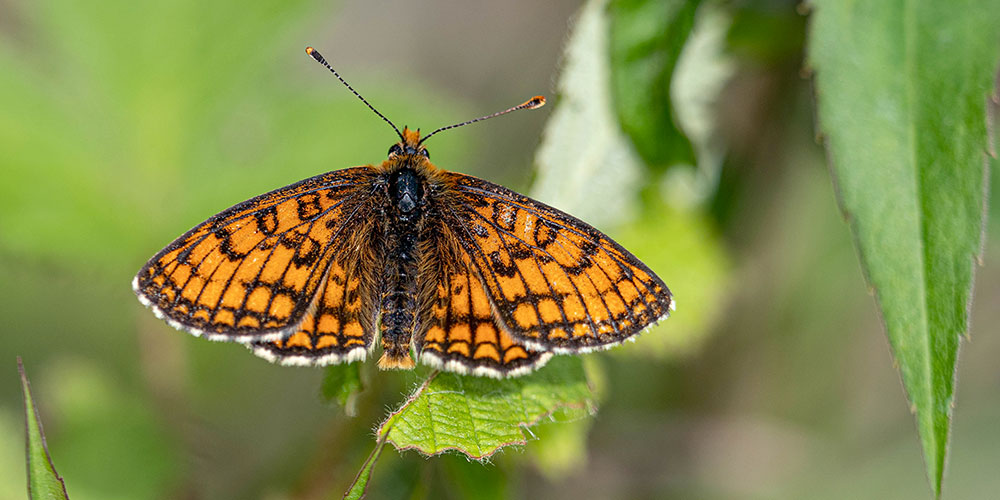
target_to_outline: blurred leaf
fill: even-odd
[[[815,69],[821,131],[825,134],[842,207],[849,219],[868,280],[874,288],[903,382],[915,412],[933,494],[940,496],[954,394],[956,362],[960,336],[967,332],[974,264],[980,251],[984,219],[984,182],[987,141],[985,106],[1000,54],[996,26],[1000,26],[1000,4],[968,1],[852,2],[817,0],[812,24],[810,61]]]
[[[384,159],[386,145],[395,140],[393,132],[303,52],[302,25],[315,18],[317,2],[307,0],[239,2],[227,0],[210,4],[181,0],[143,7],[121,0],[112,0],[91,6],[75,2],[27,2],[16,6],[30,39],[44,40],[44,45],[26,50],[0,43],[0,145],[0,251],[49,259],[72,266],[120,271],[122,262],[138,262],[137,248],[146,256],[194,224],[238,201],[322,172]],[[454,120],[454,107],[427,100],[431,93],[415,84],[366,84],[356,71],[341,68],[383,111],[433,124]],[[460,136],[440,137],[435,155],[439,161],[469,149]],[[337,147],[315,148],[316,134],[336,140]]]
[[[28,493],[31,500],[52,499],[69,499],[63,481],[56,471],[49,455],[41,422],[31,394],[29,383],[20,356],[17,361],[23,392],[25,412],[26,446],[26,461],[28,481]]]
[[[527,450],[535,465],[543,475],[553,482],[564,479],[575,471],[583,469],[587,463],[587,439],[595,419],[587,418],[575,418],[571,415],[556,416],[553,422],[543,422],[531,428],[530,432],[535,439],[528,445]],[[607,373],[601,356],[590,355],[581,357],[588,384],[591,390],[592,400],[598,404],[606,397],[608,389]]]
[[[451,455],[444,455],[435,459],[442,472],[442,478],[441,485],[452,497],[470,500],[502,500],[515,497],[511,491],[512,482],[509,477],[508,469],[497,464],[486,464],[468,460],[465,456]],[[563,424],[555,424],[556,427]]]
[[[556,423],[544,422],[532,428],[532,433],[537,440],[529,444],[528,450],[541,473],[550,481],[555,482],[566,478],[575,472],[584,469],[587,463],[587,437],[593,424],[593,419],[564,417],[560,416],[556,420],[564,420]]]
[[[134,229],[148,227],[136,205],[163,200],[152,192],[170,185],[169,174],[199,163],[196,158],[219,121],[221,111],[243,95],[236,91],[249,77],[270,88],[266,75],[275,51],[285,49],[277,41],[310,6],[304,1],[219,2],[208,5],[190,0],[181,0],[141,7],[122,0],[111,0],[94,6],[71,2],[30,2],[17,5],[22,30],[41,43],[23,51],[10,46],[0,51],[0,109],[0,139],[7,151],[0,163],[5,182],[0,182],[0,212],[1,244],[21,252],[101,263],[120,262],[143,232]],[[190,171],[205,174],[205,168]],[[107,245],[107,241],[126,244]]]
[[[555,420],[571,420],[590,415],[594,410],[591,390],[587,382],[582,362],[578,357],[557,356],[544,367],[529,375],[501,380],[439,372],[432,374],[403,405],[383,422],[376,433],[385,437],[399,450],[415,449],[426,455],[434,455],[450,450],[459,451],[473,459],[482,460],[505,446],[527,443],[523,429],[534,425],[544,418]]]
[[[798,62],[802,56],[807,17],[793,9],[788,8],[788,4],[777,2],[769,5],[756,2],[736,5],[732,12],[732,24],[726,37],[729,50],[754,62],[762,64],[779,64],[794,61]]]
[[[644,261],[649,267],[662,276],[669,277],[668,285],[673,293],[683,298],[667,322],[654,326],[649,332],[639,335],[635,342],[627,344],[614,353],[659,357],[688,353],[700,346],[723,310],[720,306],[726,299],[729,288],[729,277],[732,264],[709,217],[699,210],[676,210],[661,202],[636,220],[615,231],[615,239]],[[669,328],[670,334],[659,330]]]
[[[177,446],[181,446],[163,424],[171,415],[158,412],[144,397],[128,392],[126,387],[101,365],[84,358],[62,358],[37,379],[39,387],[44,387],[54,410],[52,414],[60,416],[58,428],[51,433],[60,444],[60,459],[67,481],[74,486],[74,498],[81,500],[90,499],[154,499],[180,476]]]
[[[532,196],[568,212],[599,227],[629,220],[636,211],[634,203],[642,181],[643,166],[627,137],[623,134],[616,119],[611,95],[608,50],[608,22],[604,13],[605,0],[590,0],[585,4],[576,21],[564,52],[565,61],[559,79],[559,100],[546,125],[541,143],[536,153],[537,176],[532,191]]]
[[[998,70],[997,77],[994,83],[994,88],[989,102],[987,114],[990,134],[989,149],[989,162],[991,189],[991,193],[1000,193],[1000,126],[998,126],[998,117],[1000,117],[1000,70]],[[995,236],[1000,234],[1000,203],[993,203],[988,207],[989,213],[988,217],[991,227],[987,234]]]
[[[327,366],[324,370],[324,376],[321,387],[321,395],[328,401],[336,401],[341,405],[348,416],[353,416],[357,414],[356,402],[358,395],[364,388],[360,375],[361,363],[345,363],[343,364]]]
[[[704,205],[708,198],[715,195],[719,188],[719,176],[728,145],[719,122],[726,119],[720,111],[720,103],[737,68],[736,60],[726,46],[726,35],[733,23],[730,10],[720,3],[706,3],[699,7],[693,28],[674,69],[671,81],[672,113],[692,145],[697,162],[697,168],[677,168],[672,170],[671,176],[688,175],[688,181],[681,184],[685,189],[674,189],[665,194],[671,205],[693,207]]]
[[[673,164],[696,164],[692,146],[677,124],[671,101],[671,81],[678,59],[694,23],[695,13],[699,4],[699,0],[611,0],[609,4],[611,87],[618,118],[624,131],[631,139],[641,157],[654,173],[660,173]]]

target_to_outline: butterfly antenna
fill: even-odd
[[[337,77],[338,80],[342,83],[358,98],[370,109],[391,126],[400,138],[402,140],[406,141],[397,127],[385,116],[375,108],[348,83],[342,78],[339,74],[325,59],[317,50],[312,47],[308,47],[304,50],[315,60],[324,66]]]
[[[425,136],[418,142],[418,146],[437,133],[443,131],[463,126],[499,116],[515,111],[523,109],[535,109],[545,105],[545,100],[544,96],[535,96],[529,100],[516,106],[495,113],[470,120],[455,124],[439,128],[430,133]]]

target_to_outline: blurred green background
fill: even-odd
[[[427,373],[379,373],[365,366],[366,386],[353,419],[320,397],[322,370],[271,366],[237,345],[207,342],[170,329],[137,303],[128,284],[144,260],[191,226],[238,201],[328,170],[383,160],[393,132],[302,52],[313,44],[364,96],[398,124],[428,129],[492,112],[544,92],[555,106],[560,55],[581,2],[315,2],[264,0],[241,2],[12,1],[0,3],[0,358],[9,369],[0,380],[0,498],[24,498],[23,426],[15,356],[24,358],[56,465],[73,499],[206,498],[324,498],[340,496],[373,446],[371,430]],[[839,213],[822,149],[815,141],[812,90],[801,69],[806,18],[793,1],[760,0],[714,3],[705,30],[720,33],[715,63],[694,63],[687,71],[715,77],[721,91],[703,106],[710,127],[697,169],[672,168],[657,188],[668,195],[661,210],[639,209],[597,223],[648,262],[677,294],[677,315],[627,349],[586,356],[602,376],[601,410],[592,421],[585,444],[555,425],[541,426],[528,447],[504,450],[484,466],[453,455],[430,459],[386,449],[372,479],[371,498],[922,498],[929,494],[916,429],[846,225]],[[1000,370],[1000,339],[989,334],[1000,321],[1000,282],[996,208],[976,282],[970,338],[961,353],[946,498],[987,498],[1000,489]],[[430,146],[435,164],[532,193],[534,155],[552,106],[436,136]],[[534,186],[544,202],[559,197]]]

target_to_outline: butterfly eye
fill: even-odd
[[[402,154],[402,148],[397,144],[393,144],[388,151],[388,156],[394,156],[392,155]]]
[[[425,149],[421,149],[420,152],[420,154],[424,156],[425,158],[429,159],[430,155],[429,156],[429,151]]]

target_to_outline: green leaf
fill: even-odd
[[[935,0],[872,2],[844,2],[837,0],[815,0],[809,59],[815,71],[820,127],[825,136],[842,207],[850,221],[867,278],[874,289],[900,373],[915,413],[933,494],[940,497],[949,433],[960,335],[967,333],[974,265],[981,248],[984,219],[984,182],[987,141],[985,106],[998,61],[1000,6],[997,2],[940,2]]]
[[[382,423],[377,432],[380,438],[384,436],[399,450],[415,449],[426,455],[434,455],[450,450],[458,451],[474,459],[485,459],[504,446],[526,443],[524,429],[546,418],[563,421],[582,418],[593,413],[594,405],[581,358],[560,355],[544,367],[529,375],[501,380],[439,372],[432,374],[398,410],[394,412]]]
[[[361,363],[345,363],[343,364],[327,366],[324,371],[324,376],[321,387],[321,396],[328,401],[336,401],[341,405],[348,416],[356,416],[357,412],[356,403],[358,395],[364,388],[360,375]]]
[[[609,3],[610,35],[611,85],[618,118],[624,131],[631,139],[641,157],[653,172],[661,172],[671,165],[680,163],[694,164],[694,155],[691,144],[678,126],[674,116],[670,93],[672,76],[682,49],[691,31],[699,2],[695,0],[613,0]]]
[[[50,499],[61,499],[68,500],[68,495],[63,481],[56,471],[49,455],[41,422],[31,394],[29,383],[20,356],[17,360],[24,398],[26,429],[26,456],[29,498],[33,500]]]

